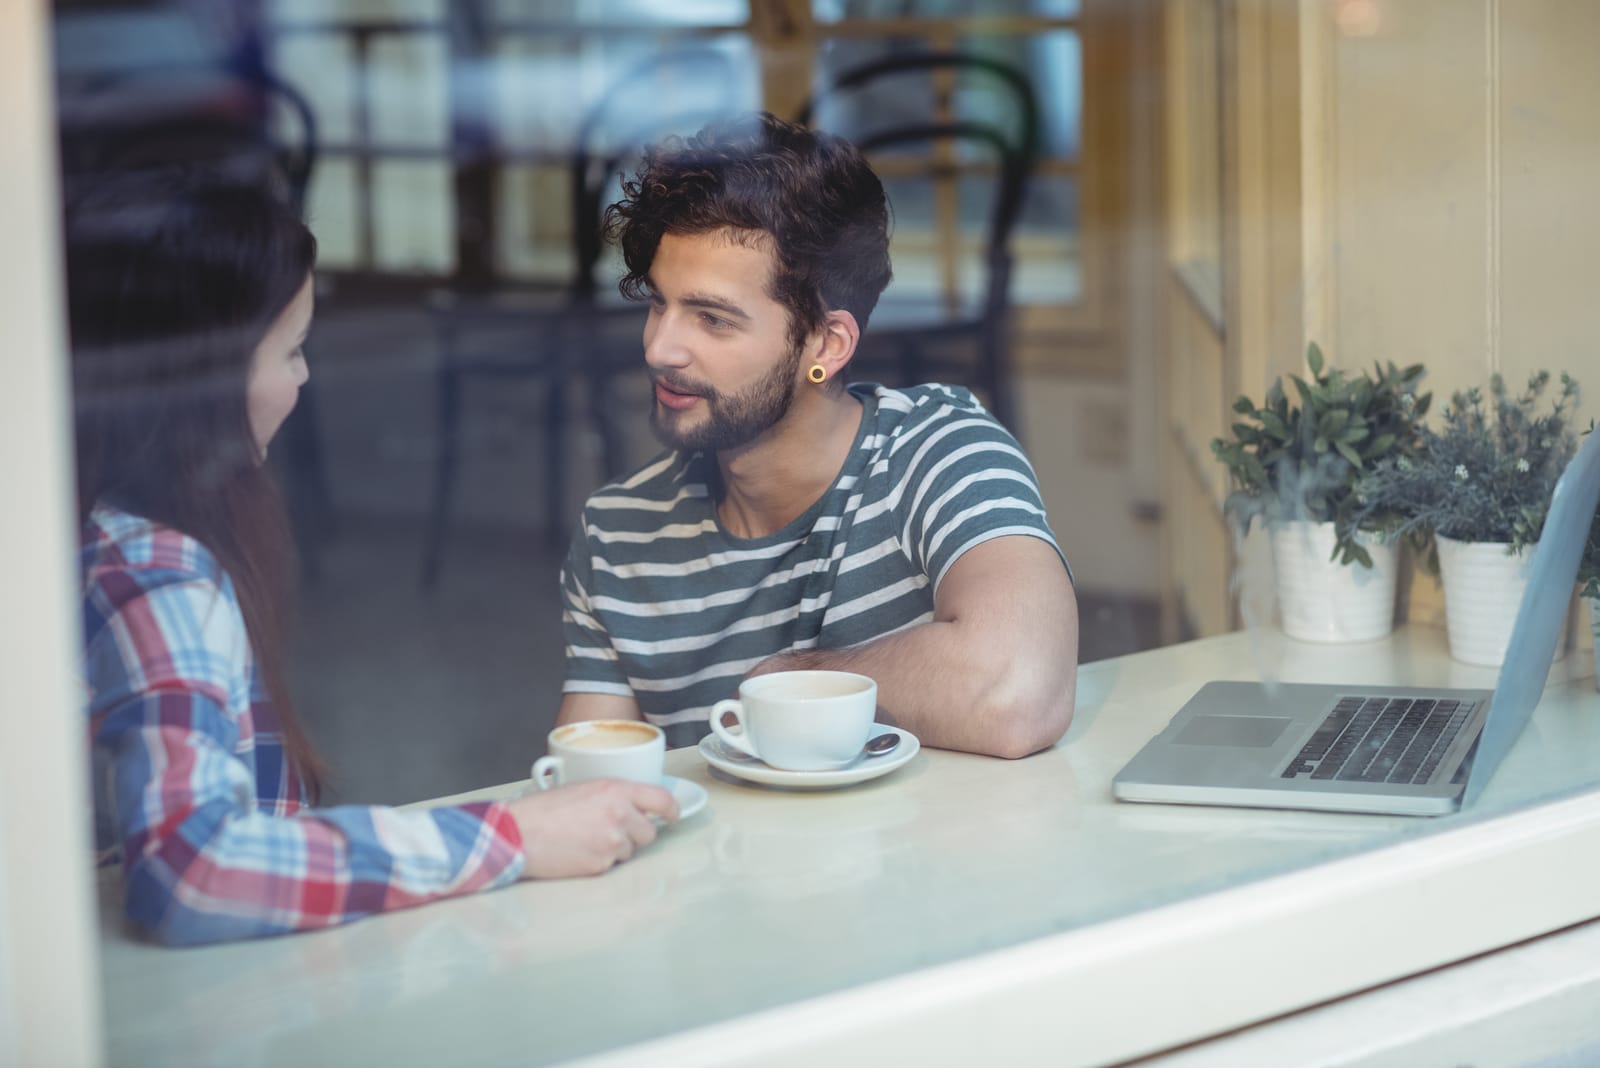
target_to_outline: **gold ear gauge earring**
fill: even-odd
[[[827,378],[827,369],[819,363],[811,366],[808,371],[808,377],[811,382],[818,384],[825,382]]]

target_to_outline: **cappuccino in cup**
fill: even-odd
[[[573,730],[560,739],[565,747],[575,749],[609,749],[648,744],[661,735],[657,727],[644,723],[627,721],[595,721],[587,724],[588,730]],[[568,727],[576,728],[585,725],[573,724]]]
[[[530,773],[534,786],[543,791],[566,783],[610,778],[624,779],[658,786],[662,780],[665,745],[663,732],[652,724],[630,720],[598,720],[572,723],[557,728],[548,735],[548,754],[535,762]]]

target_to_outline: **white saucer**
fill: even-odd
[[[879,757],[861,757],[843,768],[833,770],[808,772],[780,770],[725,746],[714,734],[708,734],[699,741],[698,750],[710,766],[729,775],[755,783],[798,789],[824,789],[850,785],[886,775],[907,763],[920,751],[920,743],[916,736],[900,728],[879,724],[874,731],[874,736],[892,732],[900,735],[900,744],[887,755]]]
[[[697,782],[669,775],[663,775],[660,784],[671,792],[679,807],[679,823],[697,814],[707,805],[708,794],[704,787]]]

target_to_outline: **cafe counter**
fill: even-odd
[[[1151,1055],[1600,916],[1600,726],[1600,699],[1586,654],[1559,659],[1535,717],[1476,806],[1439,819],[1116,803],[1110,779],[1204,681],[1217,678],[1492,687],[1493,672],[1449,661],[1440,629],[1410,625],[1380,643],[1318,647],[1247,631],[1083,666],[1074,725],[1056,748],[1013,762],[924,748],[891,774],[837,789],[800,791],[750,784],[710,768],[695,747],[668,752],[666,772],[704,786],[708,803],[627,863],[600,878],[539,882],[368,919],[338,930],[181,951],[139,942],[124,930],[114,876],[100,888],[108,1061],[114,1065],[544,1065],[995,1063],[1105,1064]],[[525,786],[516,782],[464,796],[509,796]]]

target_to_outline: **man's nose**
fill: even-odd
[[[681,323],[669,312],[657,312],[652,314],[645,327],[644,336],[645,359],[648,366],[659,368],[681,368],[690,362],[688,347],[683,342]]]

